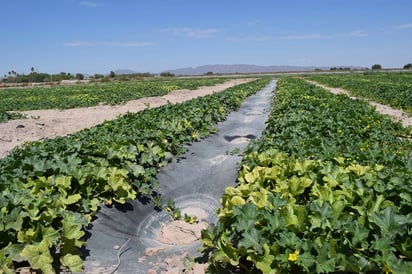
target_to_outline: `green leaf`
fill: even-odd
[[[309,217],[310,220],[312,225],[311,230],[315,228],[320,227],[324,229],[327,228],[331,228],[330,218],[333,217],[333,211],[329,204],[325,202],[320,206],[317,202],[314,202],[310,204],[310,208],[312,212],[312,213]]]
[[[298,217],[299,216],[295,215],[294,206],[290,204],[289,204],[285,206],[286,212],[286,214],[281,215],[285,218],[287,226],[290,226],[299,227],[299,222]]]
[[[238,245],[239,247],[243,247],[247,249],[255,250],[260,253],[262,252],[262,244],[266,243],[268,240],[261,237],[260,233],[259,232],[256,228],[250,228],[250,229],[242,233],[242,237],[239,242]]]
[[[34,236],[35,236],[36,232],[33,228],[30,228],[26,230],[20,230],[17,234],[17,239],[19,243],[31,243]]]
[[[49,244],[47,241],[43,241],[36,245],[26,245],[21,252],[21,256],[25,258],[29,261],[30,265],[33,269],[39,269],[41,270],[45,273],[54,273],[54,271],[52,265],[53,259],[49,251]]]
[[[70,222],[63,222],[62,231],[62,236],[68,239],[81,239],[85,234],[85,232],[83,231],[81,226],[69,223]]]
[[[15,262],[22,262],[26,259],[21,256],[21,252],[23,248],[23,245],[21,244],[10,244],[2,250],[0,250],[0,256],[2,255],[1,251],[4,251],[4,254],[7,255],[8,258]],[[0,258],[0,262],[1,264],[1,260]],[[1,270],[0,272],[1,274]]]
[[[268,220],[269,228],[270,233],[274,233],[277,231],[282,230],[285,226],[286,222],[284,218],[277,212],[273,213],[265,212],[264,215],[263,215],[266,220]]]
[[[61,232],[63,237],[67,239],[72,239],[77,240],[82,238],[85,234],[82,227],[88,223],[88,221],[85,217],[78,213],[70,212],[65,212],[62,214],[63,216]],[[82,242],[78,242],[79,246],[81,246]]]
[[[20,231],[22,228],[22,226],[24,219],[27,215],[27,213],[23,211],[19,207],[15,207],[9,212],[11,213],[6,214],[0,222],[4,223],[4,229],[7,230],[12,229],[16,231]]]
[[[261,270],[263,274],[264,273],[272,273],[273,267],[272,269],[272,264],[275,260],[275,256],[270,253],[270,246],[267,244],[263,244],[264,255],[263,256],[255,255],[250,255],[247,260],[252,260],[255,262],[257,269]]]
[[[356,176],[360,177],[364,175],[366,175],[364,174],[370,170],[370,167],[368,166],[363,166],[356,164],[352,164],[347,168],[356,174]]]
[[[39,233],[41,234],[42,239],[47,241],[50,243],[55,244],[59,241],[60,237],[60,236],[59,232],[52,227],[44,227],[40,225],[41,229],[39,229]]]
[[[392,237],[396,235],[398,233],[402,233],[404,230],[403,226],[397,222],[395,215],[395,213],[392,207],[387,207],[382,211],[373,213],[369,218],[370,222],[375,223],[381,230],[384,236],[385,235],[393,235]]]
[[[239,232],[246,231],[254,227],[257,217],[258,212],[255,206],[251,203],[248,203],[243,206],[237,206],[233,207],[233,215],[236,219],[236,221],[233,225],[234,229]]]
[[[318,250],[319,254],[315,263],[316,265],[316,273],[330,273],[335,271],[335,261],[333,257],[331,258],[328,257],[328,249],[329,249],[327,244],[324,244],[320,250]]]
[[[130,163],[129,161],[128,166],[131,170],[131,173],[136,177],[137,177],[141,176],[145,174],[145,170],[143,166],[133,163]]]
[[[54,178],[54,181],[55,185],[61,189],[66,189],[70,188],[71,184],[71,180],[72,180],[71,176],[60,176],[56,178]]]
[[[63,266],[67,267],[73,272],[81,272],[83,271],[83,267],[82,266],[83,262],[80,256],[77,255],[67,254],[66,255],[60,258],[60,261]]]
[[[215,247],[214,238],[214,234],[213,234],[215,227],[213,224],[210,224],[208,228],[201,231],[201,241],[204,246],[209,247]]]
[[[383,195],[378,195],[376,198],[376,199],[372,207],[368,212],[370,214],[374,213],[380,210],[380,206],[385,199]]]
[[[61,198],[61,200],[62,200],[64,204],[68,205],[73,204],[80,200],[83,197],[78,193],[75,194],[67,196],[67,198]]]
[[[245,174],[244,177],[247,183],[254,183],[259,177],[258,171],[257,173],[256,170],[252,170],[254,171]]]
[[[261,187],[260,191],[255,191],[250,194],[249,199],[251,201],[259,208],[263,208],[266,206],[267,202],[267,198],[268,192],[266,189],[262,188]]]
[[[231,265],[235,266],[239,265],[239,258],[237,249],[233,247],[229,240],[228,239],[226,234],[222,234],[220,238],[220,241],[217,242],[218,251],[215,255],[217,260],[229,261]]]
[[[246,203],[244,199],[240,196],[234,196],[230,199],[230,203],[235,206],[245,205],[244,204]]]

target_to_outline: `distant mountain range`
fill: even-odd
[[[114,73],[117,75],[121,75],[134,74],[138,73],[138,72],[128,69],[117,69],[119,70],[115,70]]]
[[[205,65],[196,67],[192,67],[169,70],[165,71],[177,75],[201,75],[210,72],[214,74],[224,74],[247,73],[263,73],[274,72],[297,71],[309,71],[314,70],[318,67],[310,66],[264,66],[241,64],[229,65],[219,64],[214,65]]]
[[[217,64],[213,65],[206,65],[195,67],[191,67],[175,69],[167,70],[161,72],[167,72],[171,73],[175,75],[202,75],[211,72],[214,74],[225,74],[248,73],[259,73],[282,72],[311,71],[317,69],[328,70],[331,68],[329,67],[301,66],[263,66],[243,64],[226,65],[224,64]],[[125,74],[132,74],[137,73],[136,71],[125,69],[113,71],[118,75]],[[354,69],[363,69],[363,67],[354,67],[350,66],[349,68]]]

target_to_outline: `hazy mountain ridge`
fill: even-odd
[[[195,67],[191,67],[175,69],[165,71],[177,75],[201,75],[210,72],[214,74],[222,74],[245,73],[262,73],[273,72],[296,71],[307,71],[314,70],[318,67],[310,66],[264,66],[241,64],[228,65],[220,64],[214,65],[206,65]]]
[[[236,64],[232,65],[222,64],[216,64],[214,65],[205,65],[194,67],[190,67],[174,69],[166,70],[161,72],[167,72],[171,73],[175,75],[202,75],[211,72],[214,74],[225,74],[248,73],[258,73],[285,72],[308,71],[314,71],[315,69],[328,70],[331,68],[329,67],[303,66],[276,65],[272,66],[265,66],[242,64]],[[128,74],[134,74],[139,72],[127,69],[120,69],[113,72],[117,75]],[[348,68],[353,69],[363,69],[363,67],[348,66]],[[339,68],[344,66],[335,66]]]

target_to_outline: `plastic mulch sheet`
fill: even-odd
[[[178,159],[174,159],[158,173],[158,180],[160,184],[160,194],[165,202],[171,197],[185,214],[197,216],[198,222],[192,225],[181,221],[174,221],[168,212],[162,211],[157,213],[152,204],[137,200],[128,202],[124,205],[113,207],[102,206],[88,233],[89,237],[84,251],[85,259],[85,273],[179,273],[172,270],[182,269],[181,263],[186,255],[195,256],[199,255],[197,249],[201,246],[199,239],[201,230],[209,224],[217,222],[216,209],[220,206],[219,201],[226,187],[235,185],[241,159],[241,153],[247,145],[249,141],[260,137],[267,121],[270,108],[270,101],[276,86],[276,81],[272,81],[264,88],[246,99],[240,108],[228,116],[226,120],[217,125],[218,132],[189,146],[187,152]]]

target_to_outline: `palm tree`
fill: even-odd
[[[14,75],[14,82],[18,81],[17,80],[16,77],[17,79],[17,73],[13,70],[12,69],[11,74]]]
[[[32,82],[37,82],[37,75],[35,71],[35,69],[36,68],[32,67],[31,68]]]

